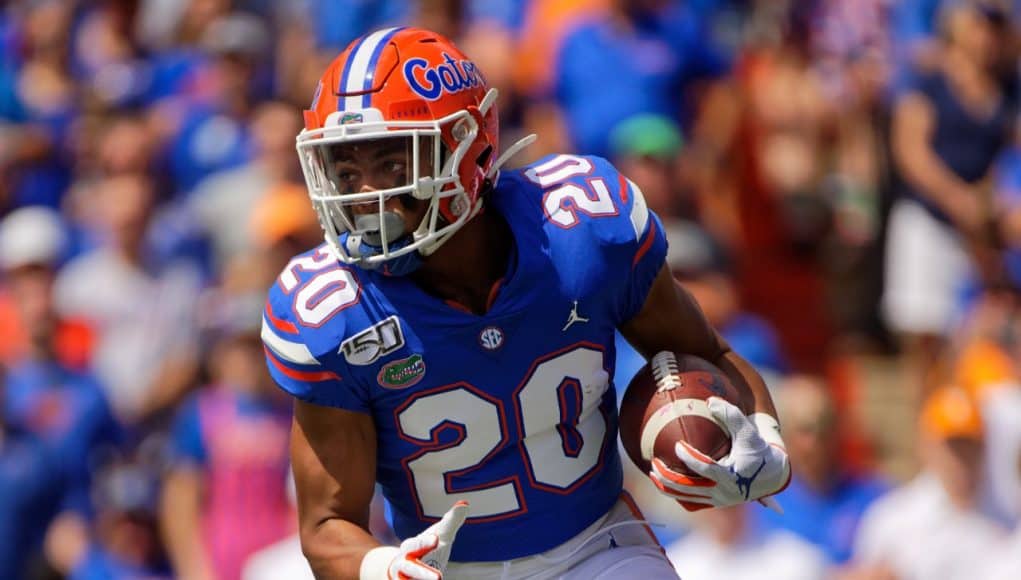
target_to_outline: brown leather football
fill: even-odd
[[[709,457],[720,459],[730,452],[731,441],[725,429],[711,418],[706,401],[711,397],[720,397],[736,405],[747,413],[747,406],[737,390],[718,367],[697,356],[660,352],[631,379],[620,406],[620,435],[625,450],[635,465],[644,472],[650,471],[652,457],[657,457],[673,470],[689,475],[695,475],[675,454],[674,448],[676,441],[685,441]]]

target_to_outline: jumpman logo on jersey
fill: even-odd
[[[578,314],[577,310],[579,301],[575,300],[568,318],[567,322],[562,329],[562,332],[566,332],[569,327],[575,323],[585,323],[589,322],[589,318],[582,317]]]
[[[753,474],[747,477],[742,476],[734,471],[732,466],[731,469],[735,476],[735,482],[738,488],[739,493],[743,493],[744,499],[748,501],[750,493],[750,487],[761,471],[766,463],[765,458]]]

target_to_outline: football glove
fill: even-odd
[[[441,519],[418,535],[404,540],[399,547],[387,546],[374,548],[367,553],[361,563],[359,576],[361,580],[441,580],[448,561],[455,536],[467,517],[469,509],[466,501],[458,501]]]
[[[681,505],[690,511],[713,507],[729,506],[755,500],[770,508],[782,513],[780,506],[771,496],[781,491],[788,485],[791,475],[789,459],[775,419],[768,414],[757,413],[747,417],[736,405],[717,397],[708,399],[709,411],[719,424],[725,427],[732,440],[730,453],[717,462],[683,441],[675,443],[675,452],[680,460],[699,477],[692,477],[672,470],[658,458],[653,458],[649,476],[661,492],[678,500]]]

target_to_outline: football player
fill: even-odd
[[[703,478],[690,478],[657,465],[650,475],[658,487],[690,509],[734,504],[773,495],[786,485],[790,471],[771,401],[761,378],[711,329],[690,297],[676,286],[664,264],[666,245],[659,219],[647,209],[640,190],[602,158],[553,155],[521,169],[500,171],[501,164],[535,137],[529,137],[500,154],[496,96],[479,69],[446,38],[419,28],[388,28],[357,39],[328,67],[320,82],[296,143],[311,199],[325,233],[325,244],[291,260],[270,290],[262,330],[269,370],[281,387],[296,398],[291,453],[297,487],[302,548],[319,578],[669,578],[675,572],[622,488],[613,375],[615,329],[619,329],[646,358],[662,350],[696,354],[718,365],[755,405],[751,416],[718,399],[709,408],[734,438],[731,453],[717,463],[679,444],[676,452]],[[368,531],[369,505],[377,482],[390,505],[400,546],[382,546]]]

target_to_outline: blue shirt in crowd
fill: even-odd
[[[68,580],[160,580],[172,578],[170,574],[165,570],[149,567],[142,567],[125,562],[97,545],[91,545],[81,562],[71,571]]]
[[[753,510],[759,524],[765,530],[782,529],[795,533],[820,548],[833,563],[844,563],[850,558],[854,539],[858,525],[867,507],[888,490],[887,486],[876,479],[865,477],[843,476],[826,495],[821,495],[807,485],[798,477],[794,475],[788,487],[779,497],[784,509],[783,516],[766,509]]]
[[[4,428],[0,445],[0,578],[25,578],[29,564],[40,554],[45,533],[51,520],[64,505],[66,480],[59,461],[46,446],[34,436],[17,429]]]
[[[711,38],[705,22],[692,10],[676,2],[654,15],[633,18],[631,29],[623,29],[609,19],[592,21],[579,26],[564,39],[556,64],[554,98],[564,112],[575,149],[584,153],[605,156],[610,154],[608,137],[616,123],[638,114],[655,113],[684,122],[686,117],[681,99],[683,85],[693,78],[719,76],[728,69],[728,60],[718,49]]]
[[[39,438],[40,442],[49,448],[80,496],[85,496],[92,474],[93,462],[98,451],[105,446],[115,446],[121,439],[120,428],[96,379],[88,374],[71,371],[54,362],[27,361],[12,368],[6,378],[4,412],[8,421]],[[87,496],[78,500],[87,505]]]
[[[962,180],[969,183],[977,182],[986,176],[1009,140],[1014,118],[1013,105],[1006,97],[1002,98],[992,113],[982,117],[969,110],[956,96],[945,75],[938,73],[918,77],[909,92],[923,96],[932,106],[935,124],[930,142],[933,150],[946,167]],[[949,217],[926,196],[906,185],[909,194],[939,220],[949,224]]]

